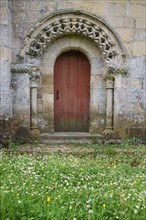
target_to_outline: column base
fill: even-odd
[[[111,128],[106,128],[103,132],[102,134],[105,135],[113,135],[114,133],[113,129]]]
[[[38,128],[37,127],[34,127],[30,128],[30,135],[33,136],[40,136],[40,132]]]

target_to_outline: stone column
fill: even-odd
[[[114,77],[112,76],[107,76],[106,79],[106,93],[107,99],[106,114],[106,128],[104,132],[104,134],[112,134],[113,132],[113,122],[114,110],[114,106],[113,108],[114,104]]]
[[[40,78],[39,73],[37,69],[37,68],[34,67],[32,70],[32,72],[30,80],[30,126],[31,134],[34,135],[39,135],[40,132],[39,132],[37,120],[37,94],[38,86]]]

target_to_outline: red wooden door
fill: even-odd
[[[77,51],[71,51],[62,54],[57,58],[54,69],[54,121],[55,131],[61,132],[65,131],[76,132],[89,132],[89,114],[90,108],[89,110],[90,92],[90,65],[88,59],[81,53]]]

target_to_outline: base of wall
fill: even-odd
[[[126,128],[126,136],[130,138],[134,138],[139,139],[146,141],[146,126],[145,128],[141,127],[140,128],[134,127],[132,128]]]
[[[114,132],[109,133],[105,132],[104,134],[98,134],[98,132],[94,133],[78,132],[60,132],[40,133],[39,129],[35,128],[31,129],[27,127],[23,127],[22,125],[18,123],[14,116],[12,117],[0,116],[0,146],[8,145],[12,140],[19,140],[25,142],[29,141],[30,138],[34,138],[41,142],[42,143],[50,144],[55,143],[85,143],[89,144],[97,142],[100,140],[104,141],[102,142],[114,143],[112,144],[121,143],[121,140],[127,139],[128,138],[129,140],[134,138],[141,141],[141,143],[146,143],[146,127],[137,127],[121,128],[123,132],[124,136],[121,136],[121,131],[119,135],[116,131]]]

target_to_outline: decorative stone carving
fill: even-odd
[[[29,66],[28,66],[21,64],[20,65],[18,64],[14,65],[12,65],[11,68],[11,72],[14,73],[26,73],[30,74],[32,72],[32,68]]]
[[[111,74],[115,74],[113,75],[118,74],[124,75],[128,73],[128,72],[127,68],[120,68],[108,67],[108,74],[110,75]]]
[[[37,67],[33,67],[31,70],[32,74],[30,76],[30,83],[31,81],[30,86],[32,88],[37,88],[38,86],[38,85],[40,78],[40,74]]]
[[[96,27],[98,26],[93,23],[89,22],[86,20],[82,19],[70,18],[65,18],[67,19],[62,19],[58,20],[47,26],[31,41],[30,46],[28,53],[29,54],[35,56],[41,56],[47,47],[50,42],[56,38],[63,36],[63,35],[72,34],[82,35],[91,39],[101,48],[105,57],[106,61],[110,61],[114,59],[117,54],[116,49],[114,44],[109,37],[102,28]]]
[[[103,18],[92,15],[83,11],[79,11],[73,10],[68,10],[64,11],[61,11],[45,17],[37,22],[30,30],[27,35],[23,42],[21,47],[20,54],[22,57],[26,54],[40,58],[48,46],[52,42],[58,38],[68,35],[76,35],[83,36],[87,38],[92,40],[101,50],[107,64],[117,60],[121,62],[126,55],[126,51],[117,33],[113,29]]]

